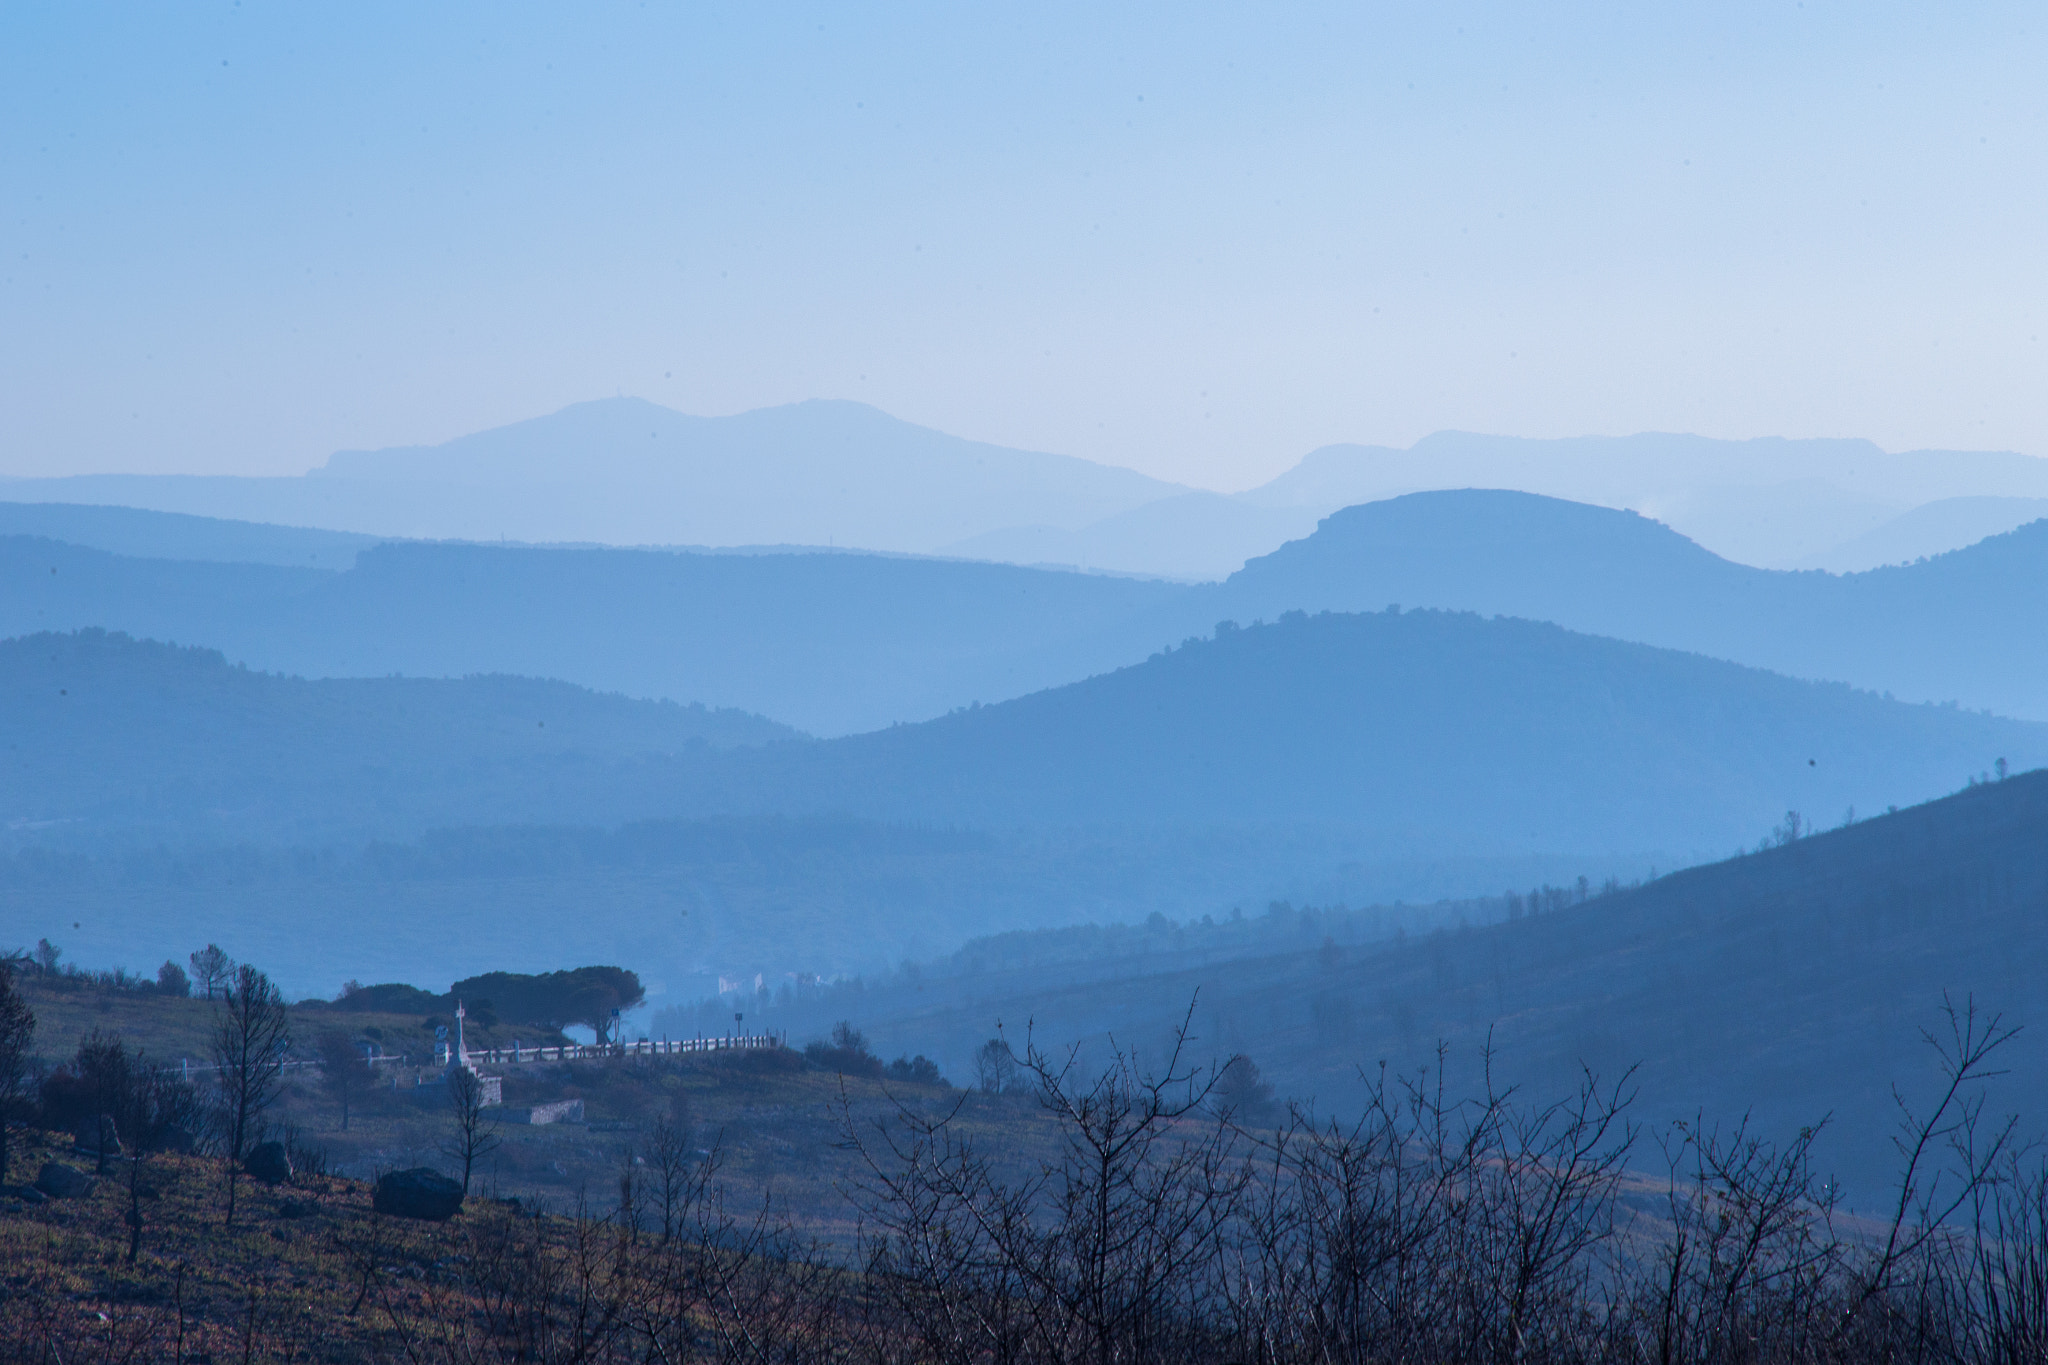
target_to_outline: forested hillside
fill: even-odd
[[[34,834],[63,844],[130,845],[162,838],[220,843],[254,839],[390,837],[437,825],[495,819],[621,819],[649,812],[632,794],[656,773],[724,748],[794,739],[794,731],[750,714],[597,694],[567,684],[521,678],[303,680],[230,666],[218,652],[86,631],[26,636],[0,643],[0,816],[15,841]]]
[[[2048,728],[1880,697],[1530,623],[1435,612],[1303,615],[1194,641],[1112,674],[931,721],[838,740],[787,744],[792,732],[756,716],[616,697],[525,678],[303,680],[235,668],[212,651],[174,648],[96,632],[26,637],[0,646],[9,730],[0,799],[12,825],[91,841],[405,838],[431,828],[528,822],[591,825],[660,817],[820,815],[985,828],[1321,827],[1346,830],[1359,856],[1712,853],[1752,840],[1791,808],[1821,819],[1928,798],[2004,761],[2017,769],[2048,760]]]
[[[183,563],[131,558],[40,539],[0,537],[0,634],[95,627],[219,648],[235,663],[309,676],[524,674],[634,695],[754,710],[815,733],[847,733],[1054,686],[1128,662],[1193,628],[1185,588],[1163,583],[984,564],[820,551],[749,554],[397,543],[362,550],[341,574],[252,563]]]
[[[1695,850],[1711,854],[1752,841],[1790,808],[1834,824],[1851,805],[1867,811],[1952,791],[2002,758],[2017,769],[2048,760],[2048,728],[1955,710],[1893,702],[1840,685],[1807,683],[1690,655],[1575,634],[1553,626],[1440,612],[1292,615],[1273,624],[1221,631],[1112,674],[926,723],[812,745],[725,755],[680,775],[675,799],[682,812],[851,812],[872,818],[1010,825],[1266,822],[1351,824],[1382,848],[1438,851]]]
[[[1413,495],[1348,509],[1221,584],[1192,585],[982,563],[809,550],[727,553],[422,543],[322,546],[287,528],[170,518],[133,525],[83,515],[39,517],[17,507],[13,520],[53,536],[75,521],[77,536],[182,557],[218,549],[264,563],[165,562],[32,537],[0,537],[0,634],[96,627],[220,648],[234,663],[309,676],[528,674],[631,695],[750,709],[823,736],[851,733],[1017,697],[1120,667],[1227,619],[1246,624],[1294,610],[1377,611],[1391,603],[1515,616],[1919,699],[2048,720],[2039,678],[2048,672],[2048,522],[2030,526],[1924,563],[1846,576],[1753,569],[1718,558],[1659,523],[1627,513],[1515,493],[1468,491]]]
[[[1650,884],[1551,909],[1524,900],[1511,921],[1355,948],[1335,918],[1288,907],[1251,954],[1189,966],[1173,959],[1171,926],[1153,939],[1161,970],[1129,957],[1109,980],[1076,964],[1006,976],[976,968],[977,953],[791,1010],[792,1021],[852,1014],[886,1047],[915,1036],[955,1069],[1001,1020],[1014,1030],[1030,1019],[1045,1039],[1116,1038],[1153,1047],[1197,1000],[1196,1025],[1206,1049],[1250,1054],[1282,1090],[1340,1113],[1382,1061],[1401,1072],[1432,1065],[1440,1042],[1446,1044],[1452,1093],[1471,1093],[1489,1045],[1497,1079],[1545,1096],[1571,1088],[1582,1064],[1613,1080],[1635,1067],[1636,1117],[1656,1124],[1700,1114],[1725,1128],[1750,1113],[1762,1134],[1782,1142],[1807,1125],[1829,1125],[1818,1159],[1866,1199],[1890,1170],[1894,1080],[1924,1099],[1940,1079],[1921,1031],[1945,1037],[1944,995],[2024,1029],[2000,1056],[2010,1073],[1984,1093],[1989,1113],[2018,1112],[2028,1136],[2048,1127],[2048,1040],[2039,987],[2048,965],[2048,772],[1983,783],[1941,800],[1664,877]]]
[[[1412,495],[1346,509],[1325,519],[1315,534],[1250,563],[1218,590],[1216,614],[1246,620],[1287,610],[1376,610],[1389,604],[1469,610],[1555,622],[1574,630],[1698,652],[1800,677],[1841,680],[1911,700],[1949,701],[2032,719],[2048,719],[2048,693],[2039,682],[2048,666],[2048,521],[2037,522],[1921,563],[1847,575],[1755,569],[1719,558],[1658,522],[1629,513],[1513,492],[1466,490]]]

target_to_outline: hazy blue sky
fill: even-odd
[[[1888,446],[2001,446],[2048,454],[2048,48],[2036,6],[1755,4],[1030,5],[9,4],[0,15],[0,473],[148,470],[297,472],[337,448],[435,440],[618,391],[709,414],[814,396],[852,397],[960,434],[1090,456],[1213,487],[1246,486],[1334,439],[1402,443],[1443,426],[1535,435],[1679,428],[1713,434],[1865,434]]]

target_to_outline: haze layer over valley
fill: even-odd
[[[2048,27],[2022,6],[1049,6],[279,6],[0,9],[0,1221],[0,1363],[870,1361],[918,1365],[1803,1365],[2048,1363],[2048,722]]]
[[[135,943],[125,901],[199,884],[281,970],[310,971],[333,955],[319,930],[273,924],[258,907],[296,877],[319,925],[379,923],[339,907],[388,874],[391,945],[426,915],[484,934],[543,925],[568,904],[607,903],[599,939],[679,990],[740,970],[829,975],[929,953],[1003,927],[1212,912],[1288,894],[1357,903],[1481,895],[1505,885],[1667,869],[1749,842],[1794,809],[1817,821],[1925,800],[2003,762],[2014,771],[2042,761],[2038,726],[1882,697],[1877,687],[1995,686],[2023,698],[2030,639],[1987,639],[1988,619],[2027,619],[2032,529],[1925,564],[1848,578],[1756,570],[1722,561],[1645,518],[1522,494],[1448,491],[1354,508],[1219,584],[1195,585],[839,551],[716,553],[334,541],[331,535],[84,507],[15,507],[18,526],[92,540],[2,539],[12,629],[57,628],[8,647],[17,721],[5,786],[13,847],[70,849],[61,870],[16,868],[20,907],[60,892],[87,942]],[[1703,657],[1713,653],[1852,684],[1796,681]],[[1589,629],[1698,651],[1678,654],[1578,633]],[[354,555],[348,568],[295,567],[302,554]],[[733,849],[749,864],[796,862],[772,875],[734,874]],[[226,655],[147,644],[146,639],[217,642]],[[222,868],[270,868],[228,893]],[[127,852],[162,845],[173,861],[136,864]],[[217,558],[141,559],[130,548]],[[511,895],[493,857],[520,869]]]
[[[1809,825],[1926,800],[1979,775],[2041,764],[2048,537],[2034,524],[1919,563],[1849,575],[1753,568],[1718,556],[1647,516],[1525,492],[1453,488],[1344,507],[1219,581],[1183,582],[820,546],[674,550],[420,540],[74,502],[0,504],[0,663],[16,721],[0,783],[22,914],[33,896],[62,894],[86,942],[133,943],[132,900],[200,884],[291,980],[334,954],[319,928],[267,926],[256,904],[296,878],[319,923],[386,923],[393,945],[425,914],[491,931],[536,928],[573,901],[610,904],[597,939],[685,993],[732,973],[835,975],[935,953],[1000,929],[1212,913],[1292,895],[1361,904],[1490,894],[1502,885],[1648,874],[1742,847],[1795,811]],[[339,455],[306,479],[155,482],[197,507],[276,505],[433,529],[435,517],[517,506],[533,517],[693,516],[763,537],[832,524],[880,541],[929,542],[1034,507],[1078,527],[1218,498],[1073,460],[958,442],[850,404],[807,404],[730,419],[694,419],[615,399],[437,448]],[[1997,456],[1941,468],[1848,443],[1583,442],[1573,447],[1459,438],[1400,452],[1324,451],[1249,501],[1281,509],[1425,469],[1568,472],[1595,492],[1635,479],[1751,481],[1798,464],[1934,493],[1941,479],[2024,482],[2032,462]],[[368,877],[388,879],[386,909],[342,912]],[[247,857],[268,893],[228,892],[223,869]]]
[[[1924,562],[1847,575],[1755,569],[1718,558],[1649,518],[1510,491],[1465,490],[1411,495],[1344,510],[1218,583],[1183,584],[1070,571],[816,549],[724,553],[335,541],[327,534],[82,507],[18,506],[0,521],[45,535],[0,535],[0,631],[116,629],[139,637],[211,644],[247,666],[313,676],[516,674],[555,678],[626,695],[755,711],[818,735],[844,735],[1028,694],[1126,665],[1225,621],[1273,620],[1286,611],[1373,611],[1399,604],[1520,617],[1920,700],[2047,720],[2048,621],[2034,584],[2048,574],[2048,523],[2033,523]]]

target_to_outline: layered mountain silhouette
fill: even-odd
[[[1947,498],[1924,504],[1868,532],[1790,566],[1850,573],[1937,556],[2048,517],[2048,498],[1977,496]]]
[[[104,475],[0,481],[8,501],[106,504],[394,538],[680,546],[804,545],[960,555],[1187,578],[1220,578],[1341,507],[1417,491],[1470,487],[1517,489],[1652,515],[1737,563],[1854,568],[1950,549],[2018,524],[2019,512],[1982,505],[2048,498],[2048,461],[2008,452],[1887,452],[1860,440],[1724,440],[1665,434],[1535,440],[1442,431],[1406,448],[1325,446],[1268,484],[1237,494],[1189,489],[1107,464],[960,439],[845,401],[811,401],[721,417],[697,417],[625,397],[590,402],[436,445],[340,452],[306,476],[261,478]],[[1882,528],[1930,502],[1977,500],[1898,525],[1888,538]],[[1919,546],[1911,555],[1892,555],[1891,544]]]
[[[756,717],[598,695],[562,684],[503,677],[310,681],[236,668],[214,653],[93,633],[30,637],[0,645],[0,695],[9,719],[0,756],[0,809],[16,858],[0,869],[0,906],[17,939],[59,908],[115,945],[162,934],[164,905],[203,905],[212,936],[264,949],[291,980],[332,988],[316,974],[341,936],[371,932],[410,953],[423,923],[554,954],[576,944],[632,956],[658,978],[740,963],[843,972],[1003,928],[1227,908],[1280,893],[1362,897],[1465,895],[1542,878],[1636,870],[1754,842],[1795,807],[1819,823],[1958,787],[2002,760],[2015,770],[2048,760],[2048,728],[1882,698],[1525,622],[1409,610],[1399,614],[1302,616],[1192,642],[1106,676],[916,725],[831,741],[804,740]],[[275,919],[283,903],[334,931]],[[460,966],[462,941],[451,938],[432,960]]]
[[[1350,832],[1320,829],[991,832],[942,826],[774,816],[635,821],[614,827],[519,824],[440,829],[412,838],[350,845],[312,834],[298,841],[65,848],[44,840],[0,860],[0,943],[23,944],[49,934],[76,960],[142,968],[189,953],[196,925],[240,959],[260,961],[290,991],[332,996],[349,976],[445,983],[473,973],[479,962],[533,971],[567,960],[630,962],[665,1004],[712,994],[721,976],[865,973],[952,950],[966,937],[1104,919],[1118,921],[1261,906],[1273,896],[1419,901],[1611,870],[1598,858],[1537,856],[1361,859]],[[1642,864],[1612,865],[1611,871],[1635,876]]]
[[[1222,612],[1256,616],[1291,609],[1360,610],[1395,602],[1549,620],[1581,631],[1690,650],[1803,677],[1841,679],[1915,700],[1951,700],[2016,716],[2048,719],[2048,530],[2045,520],[1921,563],[1841,576],[1753,569],[1718,558],[1658,523],[1632,514],[1513,492],[1463,491],[1414,495],[1347,509],[1325,520],[1314,535],[1246,565],[1220,592]]]
[[[1054,570],[841,552],[671,552],[394,542],[357,550],[347,571],[132,558],[38,538],[0,536],[0,633],[95,626],[215,647],[253,667],[317,676],[532,674],[624,693],[759,711],[817,735],[847,734],[1011,698],[1132,663],[1223,620],[1269,620],[1288,610],[1376,610],[1393,603],[1549,620],[1580,631],[1699,652],[1806,678],[1841,680],[1899,696],[2048,720],[2047,521],[1930,560],[1853,575],[1760,570],[1722,560],[1649,518],[1529,494],[1466,490],[1413,495],[1348,509],[1219,584],[1176,584]]]
[[[364,550],[348,572],[134,559],[38,539],[0,537],[0,633],[91,627],[218,647],[237,663],[310,676],[517,674],[559,678],[602,690],[759,711],[813,733],[844,733],[942,714],[953,707],[1015,696],[1119,666],[1195,628],[1184,591],[1169,584],[996,565],[829,552],[764,554],[488,547],[400,542]]]
[[[1903,804],[1956,788],[2001,757],[2017,768],[2048,761],[2048,727],[1931,706],[1909,706],[1840,685],[1805,683],[1692,655],[1580,635],[1549,625],[1444,612],[1292,615],[1253,629],[1228,629],[1105,676],[929,722],[823,743],[722,755],[684,776],[677,797],[682,812],[840,812],[887,820],[939,820],[977,825],[1260,822],[1352,824],[1391,846],[1449,851],[1719,849],[1753,838],[1791,807],[1837,820],[1846,807]]]
[[[10,724],[3,796],[13,823],[67,822],[114,837],[125,829],[200,837],[391,837],[438,826],[516,822],[603,824],[662,816],[830,816],[993,829],[1327,826],[1355,830],[1362,854],[1706,853],[1752,839],[1791,808],[1832,820],[1845,808],[1904,804],[1953,788],[2002,759],[2017,769],[2048,761],[2048,728],[1875,696],[1531,623],[1447,613],[1300,616],[1187,644],[1125,669],[993,706],[829,742],[773,743],[790,733],[755,717],[601,696],[562,684],[497,678],[306,680],[239,670],[211,651],[179,650],[96,633],[25,637],[0,651]]]
[[[144,510],[130,507],[63,503],[0,502],[0,537],[38,538],[140,559],[266,565],[331,570],[350,568],[358,552],[380,542],[381,538],[344,532]]]
[[[1754,566],[1789,567],[1814,561],[1928,502],[1961,497],[2040,498],[2048,495],[2048,460],[2012,452],[1884,451],[1869,441],[1849,439],[1784,439],[1723,440],[1683,434],[1645,433],[1628,436],[1532,439],[1440,431],[1405,449],[1338,444],[1313,451],[1292,470],[1239,496],[1257,506],[1337,508],[1422,491],[1468,488],[1511,489],[1639,513],[1664,522],[1723,557]],[[1952,549],[2017,522],[2001,526],[1957,525],[1939,549]]]
[[[1307,507],[1260,508],[1241,499],[1210,492],[1192,492],[1159,500],[1072,531],[1050,526],[1012,527],[975,536],[941,548],[945,554],[974,559],[1167,576],[1189,581],[1220,579],[1237,570],[1246,560],[1313,530],[1322,509]]]

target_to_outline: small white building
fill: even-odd
[[[476,1068],[467,1054],[464,1034],[465,1006],[459,1000],[455,1012],[456,1026],[449,1069],[451,1073],[458,1068],[467,1071],[476,1078],[482,1093],[482,1106],[487,1107],[501,1106],[503,1102],[503,1077],[484,1075]]]

